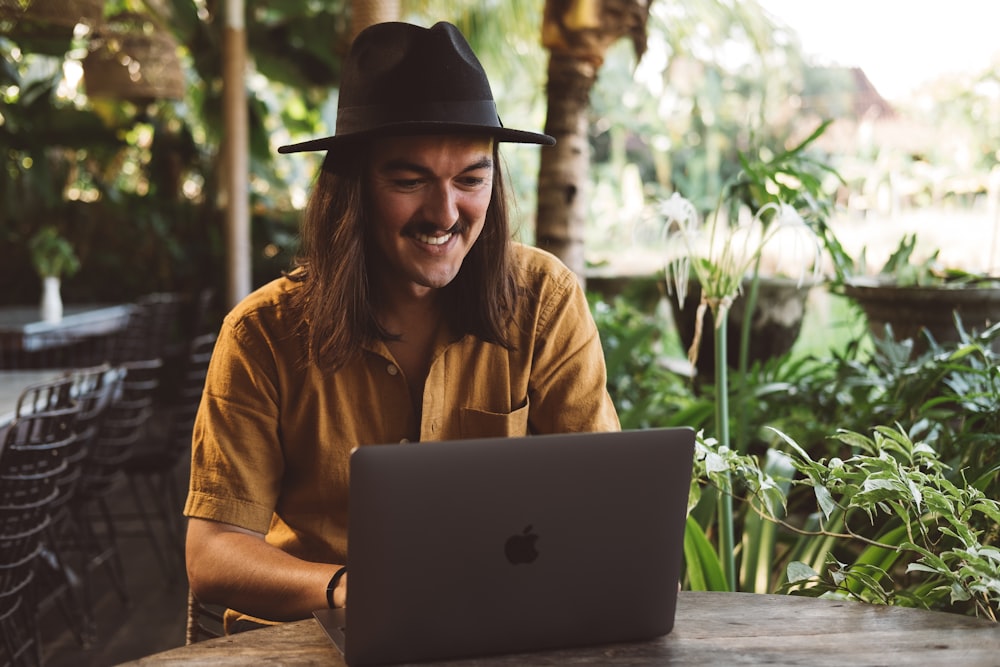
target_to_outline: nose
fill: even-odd
[[[429,189],[423,204],[423,212],[426,220],[445,229],[451,228],[459,219],[459,195],[449,183],[443,183]]]

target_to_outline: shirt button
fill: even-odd
[[[386,371],[389,375],[394,376],[398,374],[399,372],[398,368],[393,364],[388,364],[386,368]]]

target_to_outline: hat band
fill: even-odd
[[[371,131],[381,127],[399,124],[430,123],[480,126],[490,128],[502,128],[493,99],[473,101],[433,102],[416,105],[402,104],[390,107],[383,105],[354,106],[339,109],[336,122],[336,132],[337,136]]]

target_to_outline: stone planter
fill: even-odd
[[[789,352],[798,338],[804,317],[806,304],[812,284],[799,285],[797,280],[775,277],[760,277],[756,308],[753,312],[748,357],[748,364],[781,356]],[[679,307],[675,297],[670,298],[671,307],[680,338],[685,350],[689,348],[693,339],[696,315],[701,296],[700,285],[693,280],[689,285],[683,309]],[[743,283],[743,293],[734,302],[730,310],[727,325],[727,359],[730,367],[735,368],[739,366],[739,347],[751,281],[748,277]],[[699,375],[707,377],[714,375],[715,362],[714,343],[714,319],[708,311],[703,326],[703,334],[697,366]]]
[[[856,302],[866,314],[871,332],[878,337],[884,337],[888,324],[896,340],[913,339],[915,351],[924,351],[928,349],[924,329],[939,343],[958,342],[959,336],[954,317],[957,313],[965,330],[981,332],[1000,320],[1000,287],[954,285],[932,286],[897,286],[889,282],[871,278],[855,280],[845,285],[845,294]],[[1000,338],[993,342],[993,350],[1000,353]]]

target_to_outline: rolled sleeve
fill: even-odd
[[[583,290],[575,276],[566,269],[547,287],[539,314],[538,328],[533,347],[529,400],[532,407],[529,417],[530,431],[536,433],[620,430],[620,424],[608,391],[606,369],[600,338]]]

